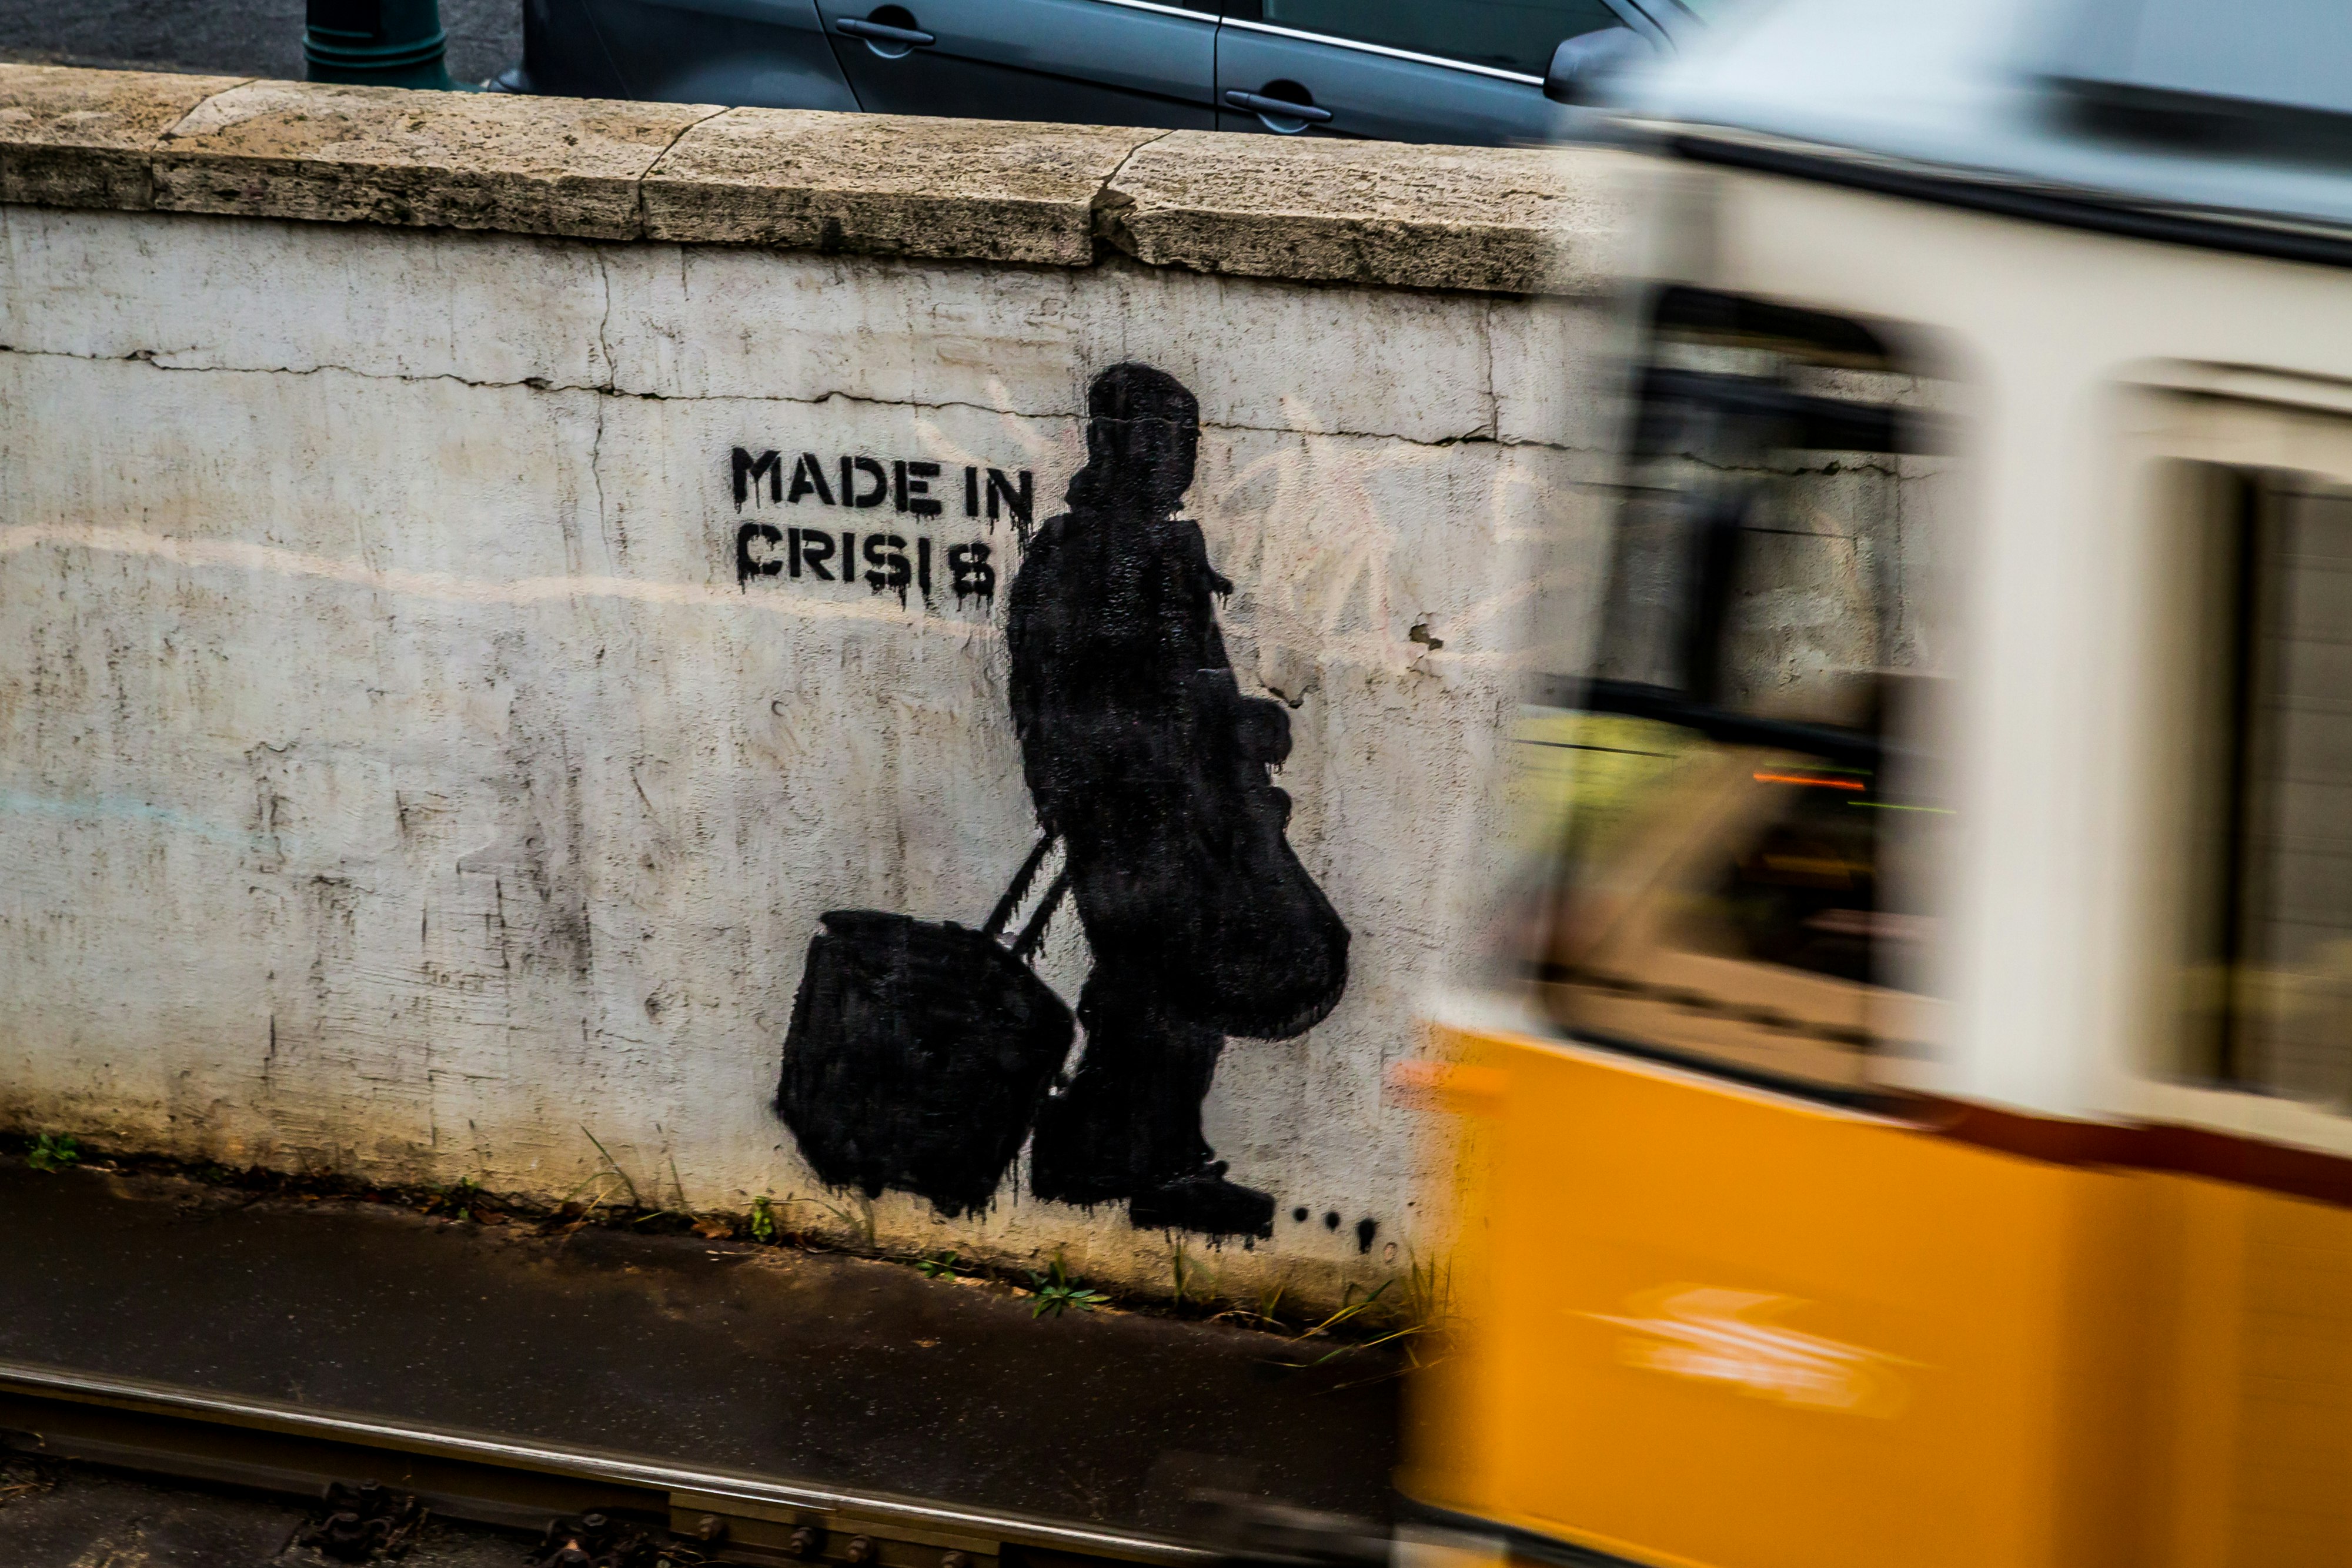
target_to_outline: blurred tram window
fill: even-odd
[[[1573,699],[1585,729],[1551,744],[1579,745],[1560,884],[1539,966],[1544,1000],[1556,1023],[1585,1040],[1828,1091],[1866,1091],[1875,1054],[1931,1049],[1937,838],[1948,821],[1928,739],[1942,649],[1937,513],[1948,471],[1948,390],[1902,360],[1877,328],[1760,302],[1674,289],[1662,298],[1631,426],[1598,650]]]
[[[2215,690],[2230,749],[2209,760],[2210,796],[2228,834],[2208,836],[2222,862],[2206,882],[2205,943],[2214,960],[2197,972],[2227,975],[2227,985],[2200,988],[2216,1076],[2250,1089],[2342,1107],[2352,1104],[2352,489],[2305,475],[2244,471],[2204,488],[2216,504],[2224,612],[2208,622],[2224,643],[2210,664],[2224,673]]]

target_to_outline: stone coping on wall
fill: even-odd
[[[0,64],[0,202],[773,247],[834,253],[1081,267],[1113,250],[1150,265],[1268,278],[1520,293],[1585,294],[1601,287],[1620,208],[1608,152],[1593,149],[1482,149],[1217,133],[401,89]]]

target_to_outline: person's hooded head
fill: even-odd
[[[1199,433],[1199,412],[1196,398],[1174,378],[1150,367],[1132,362],[1115,365],[1098,373],[1089,386],[1087,433],[1088,462],[1070,481],[1066,500],[1074,511],[1107,512],[1154,520],[1172,516],[1192,481]]]

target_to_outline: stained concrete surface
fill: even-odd
[[[716,106],[534,99],[505,94],[414,94],[395,89],[267,81],[235,87],[191,110],[173,130],[156,166],[157,206],[188,212],[344,222],[380,221],[608,238],[630,238],[640,231],[638,180],[646,169],[694,123],[720,112]]]
[[[1213,1259],[1218,1293],[1334,1306],[1442,1258],[1446,1126],[1386,1092],[1384,1073],[1423,1038],[1423,1005],[1486,941],[1514,843],[1505,738],[1528,668],[1554,667],[1526,629],[1549,601],[1567,657],[1600,551],[1592,442],[1560,440],[1595,412],[1603,317],[1579,305],[1427,290],[1296,287],[1107,260],[1083,268],[922,263],[725,245],[583,244],[428,227],[13,207],[0,275],[0,442],[10,455],[0,626],[9,810],[0,813],[0,991],[10,1002],[0,1123],[189,1158],[561,1197],[623,1170],[738,1216],[765,1195],[806,1228],[1034,1268],[1061,1249],[1087,1277],[1145,1289],[1170,1280],[1176,1239],[1131,1225],[1125,1206],[1044,1202],[1012,1171],[996,1204],[950,1218],[905,1191],[846,1207],[826,1193],[773,1110],[780,1050],[821,915],[860,908],[979,921],[1037,833],[1003,685],[1005,593],[898,597],[865,582],[741,571],[765,518],[813,526],[825,500],[731,489],[732,454],[937,461],[946,512],[898,537],[990,549],[1002,589],[1018,569],[1020,528],[978,505],[985,469],[1013,476],[1047,517],[1084,459],[1087,381],[1112,363],[1147,362],[1196,390],[1202,432],[1186,509],[1234,591],[1218,615],[1241,686],[1287,713],[1287,841],[1351,929],[1348,994],[1307,1034],[1223,1051],[1202,1126],[1234,1178],[1309,1215]],[[1056,921],[1034,957],[1039,977],[1073,999],[1092,966],[1080,922]],[[406,94],[431,115],[488,95]]]
[[[291,1500],[152,1481],[97,1468],[0,1458],[0,1561],[12,1568],[315,1568],[316,1554],[289,1544],[312,1512]],[[526,1539],[482,1528],[433,1521],[401,1563],[403,1568],[517,1568],[527,1560]]]
[[[1302,1371],[1326,1347],[1226,1325],[1122,1312],[1034,1318],[1028,1300],[1000,1285],[935,1282],[905,1265],[770,1247],[586,1228],[563,1236],[457,1223],[352,1201],[257,1201],[188,1181],[94,1172],[40,1173],[0,1163],[1,1357],[711,1466],[1164,1533],[1182,1531],[1192,1492],[1211,1489],[1366,1517],[1385,1514],[1398,1387],[1369,1353]]]
[[[134,68],[297,79],[303,76],[300,40],[306,0],[0,0],[0,59],[122,68]],[[441,0],[441,18],[449,36],[447,68],[459,81],[479,81],[498,73],[520,56],[521,37],[521,0]]]
[[[940,257],[966,257],[1080,267],[1094,261],[1094,222],[1109,183],[1138,147],[1158,133],[1148,130],[844,114],[740,107],[702,120],[679,137],[645,177],[642,189],[647,235],[656,238]]]
[[[1468,149],[948,118],[451,93],[0,61],[0,201],[459,229],[1088,267],[1115,249],[1153,266],[1250,277],[1417,288],[1591,296],[1606,288],[1612,239],[1625,217],[1615,153],[1596,150]]]

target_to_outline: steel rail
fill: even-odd
[[[0,1434],[14,1427],[36,1437],[35,1450],[191,1478],[315,1485],[320,1479],[360,1479],[337,1459],[352,1450],[431,1461],[440,1486],[415,1486],[446,1513],[509,1524],[567,1511],[549,1501],[567,1495],[524,1480],[570,1482],[658,1495],[664,1507],[745,1505],[752,1519],[798,1511],[945,1538],[967,1538],[1138,1563],[1191,1565],[1205,1564],[1215,1553],[1176,1540],[1018,1513],[808,1484],[748,1471],[647,1459],[612,1450],[527,1441],[484,1433],[0,1359]],[[206,1435],[257,1434],[329,1450],[314,1459],[285,1443],[259,1457],[166,1438]],[[118,1419],[103,1429],[70,1418],[80,1412],[111,1412]],[[51,1418],[29,1428],[22,1422],[45,1411]]]

